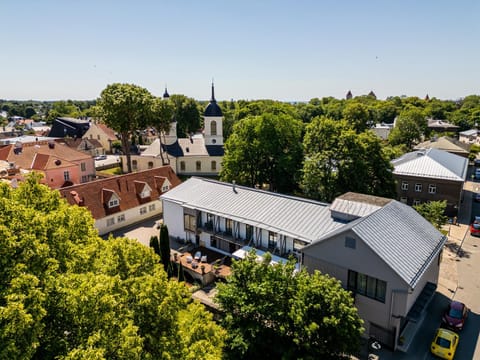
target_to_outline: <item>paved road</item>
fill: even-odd
[[[460,333],[460,340],[455,359],[460,360],[480,360],[480,343],[479,339],[480,329],[480,237],[472,237],[468,230],[469,223],[472,217],[480,214],[480,204],[471,200],[476,192],[480,192],[480,182],[467,182],[465,186],[466,191],[463,205],[465,208],[461,217],[461,224],[457,227],[452,225],[449,238],[449,242],[444,252],[444,265],[441,269],[438,291],[432,301],[428,310],[428,315],[410,347],[409,353],[393,352],[383,349],[377,353],[380,360],[399,359],[419,359],[438,359],[429,352],[431,342],[436,328],[440,326],[442,314],[451,298],[465,303],[471,310],[464,329]]]

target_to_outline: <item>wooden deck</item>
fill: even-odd
[[[183,268],[195,278],[201,278],[203,284],[209,283],[217,278],[224,278],[231,274],[231,258],[225,255],[203,247],[197,247],[190,251],[181,253],[174,250],[172,251],[173,255],[172,261],[178,264],[181,263]],[[195,255],[200,252],[200,255],[196,260]]]

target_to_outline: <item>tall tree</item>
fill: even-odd
[[[188,137],[192,133],[196,132],[201,126],[201,120],[200,113],[197,102],[194,99],[186,97],[187,96],[176,94],[172,94],[170,98],[174,105],[174,119],[177,123],[177,133],[179,137]]]
[[[132,172],[130,148],[130,139],[135,130],[143,128],[151,117],[153,97],[148,90],[133,84],[125,84],[115,83],[107,86],[102,92],[98,102],[98,107],[100,115],[105,124],[119,133],[121,138],[122,148],[127,159],[128,173]]]
[[[232,134],[225,144],[225,153],[221,178],[227,181],[235,180],[237,183],[252,186],[268,184],[270,190],[284,192],[292,192],[295,188],[302,156],[301,141],[302,123],[288,115],[275,115],[270,112],[262,115],[243,119],[236,123]]]
[[[155,128],[160,144],[160,155],[162,160],[162,164],[164,165],[169,163],[169,159],[167,154],[167,160],[165,160],[164,155],[162,143],[163,145],[165,141],[165,134],[169,133],[171,124],[174,116],[175,110],[173,102],[169,99],[163,99],[158,97],[154,99],[152,107],[152,115],[148,124],[154,128]]]
[[[157,236],[151,236],[150,238],[149,245],[154,251],[156,254],[160,256],[161,255],[160,250],[159,240]]]
[[[222,322],[227,332],[227,358],[238,359],[262,359],[267,354],[270,359],[319,359],[338,358],[356,351],[363,331],[362,324],[350,293],[342,288],[338,280],[316,272],[310,276],[305,269],[296,272],[294,259],[285,264],[270,264],[271,256],[267,253],[262,262],[258,262],[253,250],[241,261],[234,261],[232,265],[232,273],[225,282],[217,286],[218,292],[215,299],[226,314]]]
[[[160,252],[161,260],[163,264],[165,272],[167,272],[167,274],[171,275],[171,253],[169,236],[168,229],[167,225],[163,224],[162,224],[160,228]]]
[[[405,144],[410,150],[416,142],[420,141],[421,137],[425,132],[427,127],[427,121],[422,111],[416,108],[411,108],[402,111],[397,118],[395,125],[389,135],[388,139],[391,145]]]
[[[187,289],[176,282],[170,282],[153,252],[136,241],[122,238],[104,240],[98,236],[90,213],[84,208],[69,205],[55,192],[38,183],[39,177],[33,174],[15,190],[4,183],[0,184],[0,305],[0,359],[157,359],[166,358],[193,359],[197,358],[218,359],[222,357],[224,330],[213,322],[212,316],[199,305],[192,302]],[[195,318],[202,325],[191,326]]]
[[[395,193],[395,187],[392,172],[392,168],[387,155],[383,148],[381,140],[369,131],[358,133],[345,121],[337,121],[325,117],[316,118],[308,125],[304,139],[305,160],[304,160],[301,186],[306,196],[324,201],[330,202],[337,196],[345,192],[351,191],[380,196],[394,197]]]

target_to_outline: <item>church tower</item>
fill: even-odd
[[[223,115],[221,110],[219,106],[216,101],[214,94],[214,85],[212,81],[212,91],[211,98],[210,102],[206,108],[204,114],[204,131],[205,145],[223,145]]]

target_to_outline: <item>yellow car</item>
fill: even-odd
[[[458,345],[459,339],[459,335],[452,331],[443,328],[439,328],[436,332],[434,339],[431,345],[431,352],[435,355],[439,357],[444,359],[451,360],[454,358],[455,352]]]

